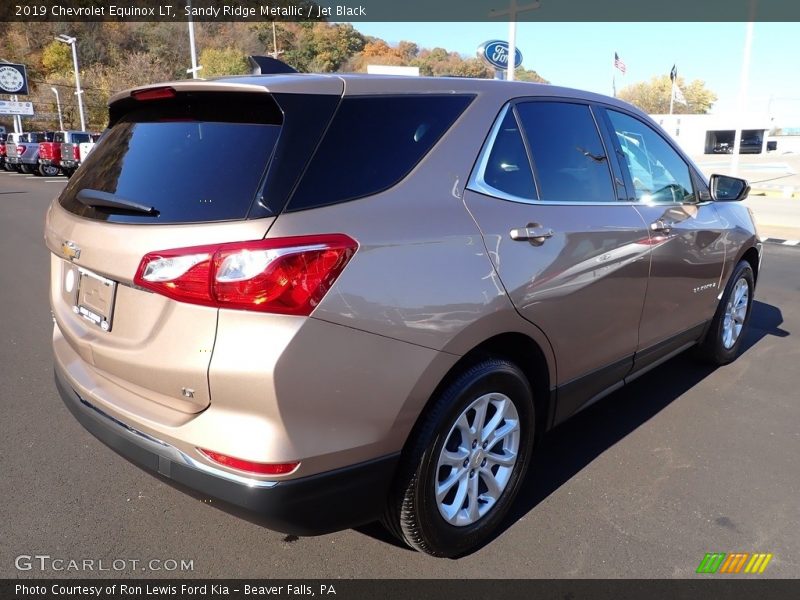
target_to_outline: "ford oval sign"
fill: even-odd
[[[492,40],[483,43],[478,48],[478,56],[486,63],[495,69],[504,70],[508,68],[509,50],[509,46],[507,42],[500,40]],[[520,67],[523,59],[521,51],[515,47],[515,61],[514,68]]]

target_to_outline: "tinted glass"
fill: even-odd
[[[27,141],[31,143],[52,142],[54,138],[54,132],[29,132]]]
[[[373,194],[391,187],[407,175],[451,125],[471,101],[471,96],[409,96],[390,97],[351,97],[343,100],[329,128],[289,204],[288,210],[299,210],[333,204]]]
[[[57,143],[63,143],[65,140],[66,136],[64,133],[60,132],[56,132],[54,135],[53,141]]]
[[[232,101],[226,104],[222,98],[213,106],[205,106],[202,111],[205,118],[218,116],[219,120],[193,120],[192,106],[164,106],[133,111],[117,120],[84,161],[85,166],[71,178],[60,199],[61,204],[73,213],[89,218],[128,223],[186,223],[246,219],[277,140],[281,125],[264,123],[225,122],[226,114],[233,114],[238,121],[243,114]],[[78,192],[86,188],[110,193],[120,198],[153,207],[160,213],[156,216],[86,206],[77,199]]]
[[[588,106],[561,102],[529,102],[516,105],[531,152],[540,200],[556,202],[611,202],[616,200],[607,158],[599,133]]]
[[[483,172],[483,183],[495,189],[513,196],[525,199],[535,199],[535,187],[529,161],[521,134],[516,119],[512,110],[508,110],[497,132]]]
[[[653,129],[639,120],[620,112],[608,110],[608,114],[614,129],[631,176],[637,200],[648,202],[686,202],[695,201],[689,167],[675,150]]]
[[[88,142],[90,139],[89,134],[83,133],[79,133],[75,134],[71,134],[70,139],[71,137],[71,143],[76,144]]]

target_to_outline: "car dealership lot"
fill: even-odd
[[[53,385],[49,338],[52,327],[47,301],[48,257],[42,241],[43,218],[48,202],[62,188],[55,179],[29,178],[0,172],[0,300],[3,308],[0,374],[3,417],[0,421],[0,452],[4,484],[0,490],[0,518],[6,525],[0,556],[0,576],[113,575],[235,577],[691,577],[706,552],[769,552],[775,555],[764,575],[791,577],[800,573],[800,511],[796,500],[800,494],[800,405],[797,400],[800,382],[800,248],[767,247],[745,354],[737,362],[715,371],[696,365],[686,356],[678,357],[604,400],[552,433],[545,441],[505,530],[490,545],[457,561],[432,559],[400,547],[376,525],[315,538],[291,538],[217,509],[214,504],[186,495],[127,463],[82,429],[62,404]],[[16,570],[16,556],[45,555],[78,561],[95,559],[94,572]],[[152,560],[194,561],[192,572],[169,572],[141,566]],[[115,572],[112,560],[124,559],[124,568]],[[98,560],[111,570],[99,572]]]

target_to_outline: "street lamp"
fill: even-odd
[[[55,37],[55,39],[60,42],[70,45],[72,50],[73,62],[76,86],[76,94],[78,98],[78,102],[81,125],[81,130],[86,132],[86,127],[82,97],[83,91],[81,90],[79,72],[76,43],[76,38],[62,34]]]
[[[51,86],[51,90],[52,90],[56,97],[57,107],[59,122],[59,127],[62,132],[64,129],[59,94],[57,88]]]
[[[195,43],[194,26],[191,12],[191,0],[187,0],[188,16],[188,24],[189,38],[191,62],[191,68],[187,69],[187,73],[191,73],[193,79],[198,79],[198,71],[202,69],[202,66],[198,66]]]

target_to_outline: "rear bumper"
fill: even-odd
[[[122,423],[80,397],[70,385],[57,364],[55,382],[63,401],[78,421],[91,433],[122,456],[141,467],[196,491],[258,516],[258,520],[270,529],[296,535],[317,535],[361,525],[376,520],[382,512],[400,454],[395,454],[352,466],[298,479],[276,482],[254,480],[219,471],[197,462],[171,445]]]

